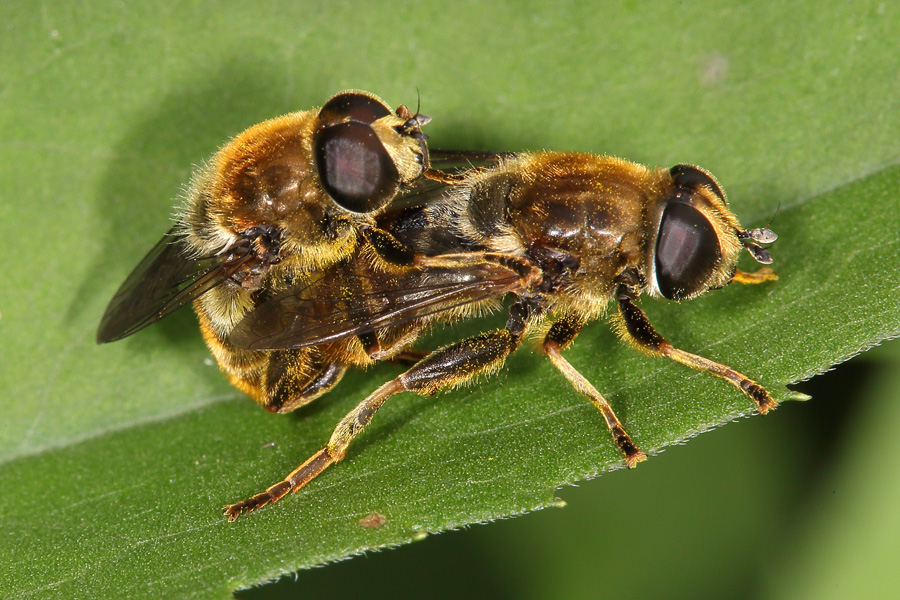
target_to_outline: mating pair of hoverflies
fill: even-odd
[[[723,190],[713,176],[697,166],[650,168],[614,157],[552,152],[510,154],[429,151],[422,128],[430,119],[401,105],[395,111],[369,92],[351,91],[332,96],[320,109],[293,113],[255,125],[228,142],[196,172],[174,226],[133,271],[112,299],[99,327],[97,342],[110,342],[128,336],[188,303],[193,303],[204,339],[230,382],[271,412],[285,413],[305,405],[334,387],[348,369],[388,359],[408,364],[408,369],[370,394],[340,421],[326,445],[286,477],[263,492],[224,508],[229,520],[269,504],[302,487],[346,454],[349,445],[391,395],[406,391],[430,395],[497,370],[527,336],[539,336],[539,348],[570,383],[599,409],[629,468],[646,458],[602,395],[562,354],[588,322],[612,313],[614,329],[622,339],[638,349],[723,378],[738,388],[764,413],[777,404],[763,387],[729,367],[675,347],[655,330],[637,302],[642,293],[679,302],[731,283],[759,283],[777,278],[768,266],[749,273],[735,268],[742,248],[764,265],[773,259],[761,246],[777,238],[768,228],[744,230],[729,208]],[[506,326],[426,352],[415,345],[430,326],[505,309]]]

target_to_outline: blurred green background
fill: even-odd
[[[513,150],[544,148],[614,153],[654,165],[693,162],[710,167],[724,183],[746,222],[765,222],[778,201],[789,207],[900,162],[900,9],[886,2],[712,2],[507,2],[348,2],[88,3],[61,0],[53,3],[0,3],[0,226],[6,262],[0,292],[0,391],[5,423],[0,428],[0,481],[48,453],[65,481],[78,480],[84,462],[67,462],[65,450],[138,424],[166,423],[182,414],[210,422],[208,410],[240,421],[243,406],[212,367],[200,368],[205,353],[187,312],[134,345],[99,352],[90,339],[104,304],[132,263],[163,232],[173,196],[187,182],[192,168],[230,135],[263,118],[317,104],[345,87],[371,89],[392,103],[413,101],[418,86],[435,146]],[[290,597],[707,598],[883,597],[900,588],[900,521],[897,516],[900,409],[900,345],[892,341],[795,388],[814,396],[809,403],[787,403],[769,417],[744,419],[675,447],[630,472],[619,471],[558,493],[569,506],[426,538],[420,542],[313,570],[237,594],[240,599]],[[16,535],[16,547],[39,547],[88,557],[97,539],[111,544],[103,566],[116,565],[120,552],[142,553],[163,546],[166,528],[197,520],[196,552],[213,554],[206,531],[223,527],[218,515],[168,515],[148,507],[149,539],[119,547],[114,518],[95,537],[31,539],[27,536],[93,530],[75,508],[37,534],[9,524],[13,505],[31,510],[56,509],[54,493],[23,495],[10,485],[0,490],[0,535]],[[28,589],[32,597],[60,597],[53,556],[24,554],[15,556],[16,567],[41,584]],[[228,589],[180,589],[169,597],[227,597]],[[122,455],[140,456],[141,439],[122,445]],[[150,390],[154,403],[130,402],[130,393]],[[236,542],[228,567],[241,563],[243,546]],[[252,531],[265,517],[223,535]],[[898,334],[896,320],[884,327],[882,337]],[[79,576],[79,566],[66,565],[65,578]]]

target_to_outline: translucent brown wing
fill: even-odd
[[[193,259],[187,257],[184,239],[177,234],[174,227],[150,251],[132,272],[118,290],[109,303],[99,326],[96,339],[98,343],[112,342],[131,335],[167,315],[223,282],[236,272],[244,259],[229,261],[223,256],[216,256]]]
[[[514,292],[520,287],[519,277],[508,269],[492,263],[454,269],[428,269],[414,272],[406,276],[387,277],[380,274],[359,274],[336,270],[310,284],[287,290],[265,301],[240,322],[228,337],[236,347],[257,350],[290,349],[320,344],[370,332],[447,311],[457,307]]]

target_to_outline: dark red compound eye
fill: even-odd
[[[321,129],[314,142],[315,158],[320,179],[325,190],[338,205],[347,210],[358,213],[372,212],[380,208],[392,198],[398,187],[399,174],[389,154],[369,125],[353,121],[349,121]]]
[[[666,299],[679,300],[690,297],[707,289],[708,283],[721,259],[721,252],[717,235],[715,229],[701,212],[688,204],[680,202],[670,202],[665,209],[660,223],[655,256],[655,264],[657,285],[660,292]]]
[[[391,109],[373,97],[355,92],[345,92],[332,97],[320,110],[319,117],[325,125],[348,120],[366,124],[370,124],[379,119],[393,114]]]
[[[688,191],[696,190],[700,186],[706,186],[721,199],[725,201],[725,196],[723,191],[713,176],[701,168],[689,165],[682,164],[674,166],[670,170],[670,174],[676,187],[682,188]]]

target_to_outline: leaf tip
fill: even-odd
[[[795,390],[789,390],[785,397],[785,401],[794,401],[805,402],[813,398],[812,396]]]

